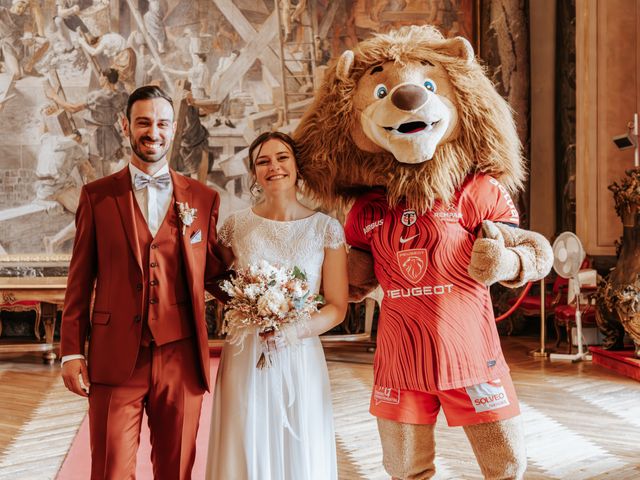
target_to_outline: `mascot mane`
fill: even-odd
[[[305,183],[305,191],[327,208],[342,206],[370,187],[381,186],[386,189],[389,203],[394,206],[404,199],[408,206],[422,213],[433,207],[436,199],[448,203],[469,173],[481,172],[495,176],[513,195],[522,187],[525,174],[520,144],[510,107],[498,93],[470,51],[467,58],[462,52],[452,54],[451,44],[432,26],[411,26],[375,36],[359,44],[354,50],[352,67],[345,73],[338,60],[328,68],[323,84],[293,135],[299,149],[298,166]],[[448,75],[455,94],[453,101],[458,111],[457,134],[449,141],[438,146],[432,159],[419,164],[402,164],[389,153],[369,153],[358,148],[352,139],[351,132],[358,128],[359,114],[354,107],[353,99],[360,78],[371,66],[392,61],[400,68],[412,62],[429,62],[442,65]]]

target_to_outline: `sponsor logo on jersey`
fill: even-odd
[[[489,411],[508,406],[510,403],[504,387],[499,379],[465,388],[466,391],[476,412],[480,412]]]
[[[433,213],[433,216],[442,220],[449,223],[455,223],[463,218],[463,214],[457,210],[456,206],[449,206],[446,211],[437,211]]]
[[[511,197],[506,188],[495,179],[490,177],[489,182],[493,185],[497,187],[501,195],[507,204],[510,209],[510,216],[509,221],[515,223],[519,223],[519,215],[517,210]]]
[[[413,239],[419,236],[420,235],[419,233],[412,236],[408,237],[405,238],[401,236],[399,240],[400,242],[400,244],[404,244]]]
[[[398,264],[401,272],[404,277],[412,283],[416,283],[420,281],[426,273],[428,264],[427,259],[427,249],[410,249],[396,252]]]
[[[404,210],[401,217],[401,223],[406,226],[409,227],[415,224],[417,220],[417,214],[415,210]]]
[[[376,405],[381,403],[385,403],[397,405],[400,403],[400,389],[395,388],[385,387],[374,385],[373,398]]]
[[[383,225],[384,221],[385,220],[381,219],[371,223],[364,227],[363,231],[365,235],[367,234],[375,228],[379,227]]]
[[[437,285],[433,286],[431,285],[419,287],[396,289],[391,289],[386,292],[388,298],[396,299],[397,298],[416,297],[436,295],[442,295],[452,292],[454,285],[452,284],[447,284],[445,285]]]

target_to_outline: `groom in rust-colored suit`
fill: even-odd
[[[213,278],[225,269],[216,243],[216,225],[219,202],[217,193],[196,181],[178,174],[168,168],[167,155],[175,129],[171,99],[158,87],[146,86],[136,90],[129,98],[124,129],[133,150],[130,164],[121,171],[83,186],[76,218],[77,229],[69,271],[61,334],[62,374],[66,387],[79,395],[88,396],[92,463],[91,479],[135,479],[135,465],[143,410],[148,414],[152,448],[151,457],[155,479],[190,479],[195,456],[195,444],[203,393],[209,389],[209,353],[204,308],[204,290],[213,287]],[[87,336],[89,340],[88,358],[83,357]]]

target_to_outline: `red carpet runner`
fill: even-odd
[[[86,416],[78,431],[70,449],[55,480],[87,480],[90,476],[90,454],[88,418]],[[204,396],[197,441],[197,450],[195,463],[192,475],[192,479],[203,479],[205,475],[207,449],[209,436],[212,401],[212,395],[209,393]],[[151,447],[149,441],[149,432],[145,415],[142,424],[141,439],[137,459],[136,480],[153,480],[150,458]],[[214,383],[216,375],[219,359],[218,357],[211,357],[211,378]]]

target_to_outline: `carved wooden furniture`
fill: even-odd
[[[9,352],[14,353],[33,351],[44,351],[43,360],[48,363],[53,363],[56,358],[53,343],[57,310],[63,304],[67,280],[67,277],[2,277],[0,281],[0,292],[2,300],[0,310],[16,311],[16,307],[33,309],[38,311],[35,328],[36,342],[18,344],[4,342],[0,342],[0,352]],[[40,320],[44,325],[45,334],[44,343],[40,342]]]
[[[27,312],[32,311],[35,313],[34,334],[37,340],[40,340],[41,307],[40,302],[34,301],[18,301],[11,292],[3,292],[2,299],[0,305],[0,337],[2,334],[3,326],[1,313],[5,311],[16,312]]]
[[[576,309],[579,305],[583,327],[596,327],[596,310],[591,298],[598,288],[594,285],[585,285],[581,286],[580,298],[567,301],[566,291],[568,286],[568,281],[564,281],[567,282],[560,285],[558,299],[553,310],[554,316],[554,325],[556,332],[557,338],[555,347],[558,347],[562,340],[562,329],[566,330],[567,352],[570,355],[572,347],[572,338],[571,331],[576,325],[575,319]],[[582,342],[582,339],[577,340]]]
[[[567,349],[567,353],[570,355],[573,343],[571,333],[572,328],[576,326],[575,318],[576,304],[566,304],[555,307],[554,315],[554,323],[557,335],[556,348],[561,342],[562,336],[561,332],[563,327],[566,331]],[[595,306],[589,303],[580,305],[580,309],[582,316],[582,327],[596,327]]]
[[[524,325],[527,317],[535,317],[540,318],[542,312],[544,312],[545,320],[553,316],[554,301],[557,296],[557,280],[551,280],[551,276],[547,276],[543,281],[536,282],[524,297],[514,312],[503,320],[506,324],[506,329],[499,332],[511,335],[517,332],[519,321],[521,329]],[[521,294],[517,294],[519,295],[508,298],[503,302],[498,298],[497,306],[500,308],[504,302],[507,308],[505,312],[513,307],[519,299]],[[544,307],[542,304],[542,298],[540,289],[544,289]],[[552,292],[548,287],[552,285]]]

